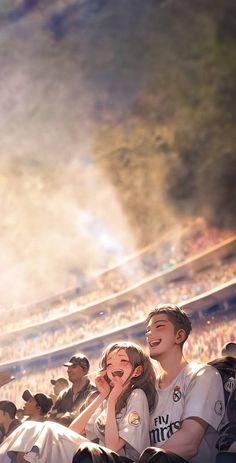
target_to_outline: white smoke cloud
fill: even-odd
[[[92,160],[93,141],[96,134],[91,118],[93,103],[82,76],[80,59],[74,62],[56,46],[43,31],[38,19],[27,18],[19,24],[3,28],[0,37],[1,72],[0,111],[0,133],[1,139],[0,154],[1,164],[0,187],[1,238],[0,247],[0,264],[2,269],[0,281],[0,306],[4,308],[12,305],[27,304],[65,290],[79,283],[79,275],[88,275],[115,263],[127,253],[135,250],[134,239],[114,188]]]

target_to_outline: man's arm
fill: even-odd
[[[1,387],[6,384],[7,384],[11,381],[15,379],[15,377],[11,375],[11,373],[7,371],[5,372],[0,372],[0,387]]]
[[[169,439],[162,447],[162,449],[168,450],[178,455],[187,460],[191,459],[197,454],[199,446],[208,426],[208,424],[203,420],[197,417],[191,417],[186,419],[182,423],[181,428],[172,435]]]
[[[180,429],[174,433],[164,445],[163,448],[167,449],[188,460],[198,453],[199,446],[209,425],[216,429],[222,419],[224,411],[224,395],[221,377],[215,368],[205,365],[203,368],[199,369],[190,382],[186,392],[183,412],[181,420],[182,424]]]

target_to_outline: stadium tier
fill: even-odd
[[[132,339],[144,343],[144,318],[152,305],[163,302],[181,303],[190,313],[196,328],[191,344],[187,344],[186,355],[204,361],[209,360],[217,354],[224,342],[235,339],[236,274],[236,237],[231,237],[213,246],[202,252],[186,254],[185,260],[170,268],[155,271],[148,277],[143,278],[129,287],[87,305],[80,305],[80,299],[73,296],[71,302],[67,301],[68,313],[58,305],[58,297],[55,297],[55,308],[50,300],[48,307],[48,316],[44,321],[46,302],[42,307],[38,306],[39,315],[38,322],[24,312],[19,314],[22,318],[22,326],[17,321],[18,329],[13,330],[14,324],[3,324],[1,332],[0,370],[9,370],[18,379],[4,388],[8,398],[16,396],[22,385],[33,388],[37,384],[42,384],[41,390],[47,391],[50,386],[49,381],[51,377],[66,376],[61,365],[78,350],[84,353],[91,359],[93,369],[98,368],[98,360],[105,345],[114,340]],[[24,317],[27,317],[29,326],[24,326]],[[107,272],[121,272],[117,267]],[[150,255],[143,252],[142,259]]]
[[[170,233],[157,242],[145,248],[141,251],[132,256],[119,265],[100,274],[95,278],[85,281],[78,287],[31,306],[23,307],[16,307],[6,311],[2,307],[3,327],[4,331],[11,331],[42,322],[61,317],[68,314],[82,309],[86,310],[97,302],[102,302],[106,299],[119,295],[133,286],[139,285],[152,276],[156,279],[156,275],[169,274],[172,279],[171,271],[176,272],[176,267],[187,261],[190,266],[189,259],[199,256],[202,260],[202,254],[208,250],[212,251],[219,246],[225,252],[226,246],[235,246],[234,242],[235,238],[231,232],[221,231],[205,227],[205,223],[196,219],[191,225],[180,230],[175,230]],[[164,282],[168,281],[166,276]]]
[[[31,363],[31,358],[46,357],[51,353],[67,349],[67,346],[74,346],[81,342],[85,343],[128,325],[142,321],[148,309],[157,302],[162,302],[183,303],[188,300],[225,284],[231,280],[233,289],[233,280],[236,276],[235,240],[223,246],[204,254],[197,258],[193,259],[169,273],[149,279],[115,297],[105,300],[85,310],[73,313],[58,319],[32,326],[10,333],[1,334],[1,351],[0,356],[2,363],[18,361],[20,365],[25,358]]]
[[[21,397],[23,391],[28,388],[34,391],[38,390],[48,393],[52,392],[52,388],[50,382],[51,378],[65,377],[67,374],[63,363],[71,357],[75,352],[81,352],[88,356],[90,360],[91,370],[93,372],[99,369],[99,359],[104,348],[108,343],[120,340],[133,340],[145,346],[145,328],[144,319],[135,323],[131,322],[119,329],[112,330],[105,334],[96,337],[92,337],[88,340],[83,342],[78,342],[65,348],[58,350],[39,356],[33,356],[21,361],[1,365],[1,369],[8,369],[16,377],[15,381],[7,385],[2,388],[2,395],[4,399],[16,401],[17,396],[17,406],[21,407],[22,404]],[[191,315],[193,326],[193,332],[191,335],[191,340],[187,341],[185,348],[185,354],[186,358],[202,362],[207,362],[220,355],[223,344],[229,341],[236,342],[236,280],[235,278],[234,282],[222,286],[216,290],[211,291],[201,296],[185,302],[183,306]]]

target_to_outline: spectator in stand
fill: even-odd
[[[17,411],[16,407],[14,403],[6,400],[2,400],[4,401],[0,401],[0,444],[3,442],[4,438],[10,435],[12,431],[13,431],[22,423],[16,417],[16,411]]]
[[[87,376],[90,366],[88,358],[81,354],[76,354],[70,358],[69,362],[68,362],[63,365],[67,367],[68,379],[73,385],[61,392],[56,402],[50,415],[51,419],[67,426],[70,424],[78,413],[81,407],[90,393],[96,390],[95,386],[93,386]]]
[[[56,379],[51,379],[51,381],[50,381],[53,386],[53,394],[50,394],[50,398],[51,397],[53,401],[53,405],[55,405],[56,401],[58,398],[61,392],[63,391],[69,387],[69,383],[67,379],[62,377],[55,380]]]
[[[26,402],[23,408],[24,415],[28,416],[28,420],[39,421],[44,421],[46,416],[51,409],[53,404],[53,402],[51,398],[43,393],[36,393],[34,396],[29,390],[25,390],[22,396],[23,400]]]
[[[222,349],[222,356],[227,356],[236,358],[236,343],[232,342],[229,342],[225,343]]]
[[[217,462],[224,463],[225,459],[228,463],[236,461],[236,344],[232,342],[227,342],[222,349],[222,356],[208,363],[216,368],[217,368],[221,376],[224,388],[225,408],[225,414],[220,427],[220,432],[219,439],[217,443],[217,447],[219,451],[217,458]]]
[[[16,416],[17,419],[21,421],[24,421],[25,416],[24,411],[22,408],[18,408],[20,409],[17,409]]]

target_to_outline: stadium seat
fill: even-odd
[[[134,463],[130,459],[119,455],[112,451],[99,445],[95,444],[91,442],[81,444],[79,449],[73,458],[72,463]]]
[[[187,463],[186,460],[181,457],[170,451],[156,448],[152,447],[149,447],[142,453],[139,459],[139,463]]]
[[[230,452],[219,452],[216,457],[216,463],[235,463],[236,461],[236,453]]]

